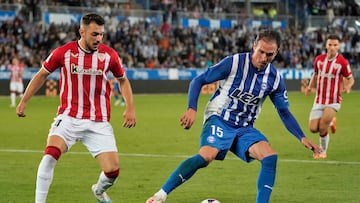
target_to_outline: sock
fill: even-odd
[[[16,93],[11,93],[10,96],[11,101],[11,105],[14,106],[16,105]]]
[[[270,196],[275,182],[276,172],[277,156],[276,154],[264,158],[261,162],[261,167],[258,178],[257,183],[258,190],[256,199],[256,203],[268,203],[270,199]]]
[[[45,154],[42,159],[39,165],[37,174],[36,189],[35,202],[38,203],[45,203],[49,189],[50,186],[52,182],[53,178],[54,169],[57,162],[57,160],[52,156],[48,154]]]
[[[171,175],[162,188],[167,194],[168,194],[177,187],[192,177],[198,169],[202,168],[207,166],[208,164],[203,157],[198,154],[182,162],[178,167]]]
[[[117,94],[115,94],[114,97],[116,101],[119,100],[119,95]]]
[[[322,153],[326,153],[326,152],[328,148],[330,137],[328,133],[326,133],[328,132],[324,133],[324,135],[321,135],[320,133],[320,140],[319,138],[320,143],[320,147],[321,147],[323,151]]]
[[[98,181],[96,185],[96,189],[95,190],[97,194],[102,194],[104,192],[114,184],[117,179],[117,178],[119,174],[119,169],[116,170],[112,172],[106,173],[103,172],[103,171],[100,173]]]

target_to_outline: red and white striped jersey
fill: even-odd
[[[47,57],[42,66],[50,73],[60,68],[60,103],[57,114],[65,114],[75,118],[86,119],[97,121],[110,121],[110,101],[111,89],[108,77],[108,71],[112,72],[114,77],[119,78],[124,77],[125,73],[119,57],[115,50],[103,44],[100,44],[97,51],[89,52],[81,49],[77,41],[72,41],[56,49]]]
[[[24,69],[24,65],[22,64],[18,64],[20,65],[9,65],[10,75],[10,82],[23,82],[23,78],[22,77]]]
[[[325,54],[321,54],[316,57],[314,61],[314,73],[318,73],[317,81],[317,85],[315,103],[318,104],[326,104],[341,103],[342,100],[341,95],[341,86],[343,77],[347,78],[352,76],[352,74],[349,63],[341,54],[337,54],[337,56],[332,59],[328,60],[327,55]]]

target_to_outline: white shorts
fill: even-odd
[[[321,118],[323,114],[323,112],[326,107],[330,107],[334,109],[337,113],[340,110],[341,104],[337,103],[332,103],[334,104],[325,104],[327,105],[321,104],[314,104],[310,113],[310,118],[309,118],[310,120],[317,119]]]
[[[78,141],[84,144],[94,158],[95,157],[104,152],[118,152],[115,139],[113,129],[109,122],[97,122],[86,119],[79,119],[75,118],[65,115],[59,115],[53,119],[54,121],[51,126],[48,136],[56,135],[61,137],[65,142],[67,146],[67,152]]]
[[[24,89],[24,86],[22,82],[10,82],[10,91],[12,92],[23,93]]]

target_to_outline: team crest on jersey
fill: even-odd
[[[261,86],[262,89],[265,90],[266,90],[267,86],[267,83],[265,82],[263,82]]]
[[[98,54],[98,58],[100,61],[104,61],[105,59],[105,54],[104,53],[100,53]]]
[[[214,143],[216,140],[217,139],[213,136],[208,136],[207,138],[207,142],[210,143]]]

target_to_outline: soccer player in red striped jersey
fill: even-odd
[[[16,97],[18,94],[21,98],[23,96],[23,92],[24,88],[23,83],[23,77],[24,65],[17,56],[12,59],[12,63],[11,63],[8,68],[11,74],[10,75],[10,98],[11,102],[10,107],[15,107],[16,105]]]
[[[354,83],[354,80],[348,60],[343,57],[338,51],[340,47],[340,37],[334,34],[332,34],[327,37],[326,44],[326,49],[327,53],[321,54],[316,57],[314,61],[314,73],[305,92],[306,96],[309,96],[312,88],[316,86],[316,94],[313,106],[310,115],[309,128],[311,132],[320,134],[320,145],[323,151],[319,154],[314,154],[314,159],[319,159],[326,158],[326,153],[328,148],[330,137],[328,131],[330,125],[332,133],[335,133],[336,127],[336,114],[340,109],[342,100],[341,93],[349,93]]]
[[[29,100],[39,89],[44,84],[49,74],[60,68],[60,104],[58,108],[57,115],[52,124],[48,136],[48,140],[44,155],[38,167],[35,202],[40,203],[46,202],[47,195],[52,182],[55,165],[62,154],[69,150],[78,141],[82,142],[93,156],[97,159],[102,170],[99,176],[97,183],[92,186],[92,191],[99,202],[112,202],[105,191],[113,185],[119,174],[119,161],[113,129],[110,123],[110,104],[111,90],[108,75],[110,71],[119,82],[122,94],[126,102],[126,108],[123,115],[124,119],[123,126],[129,128],[134,127],[136,123],[135,109],[131,85],[125,74],[121,61],[115,50],[102,43],[105,29],[105,22],[103,17],[97,14],[92,13],[82,16],[79,29],[80,39],[66,44],[55,49],[47,58],[40,69],[30,82],[16,110],[17,116],[25,117],[25,109]]]

